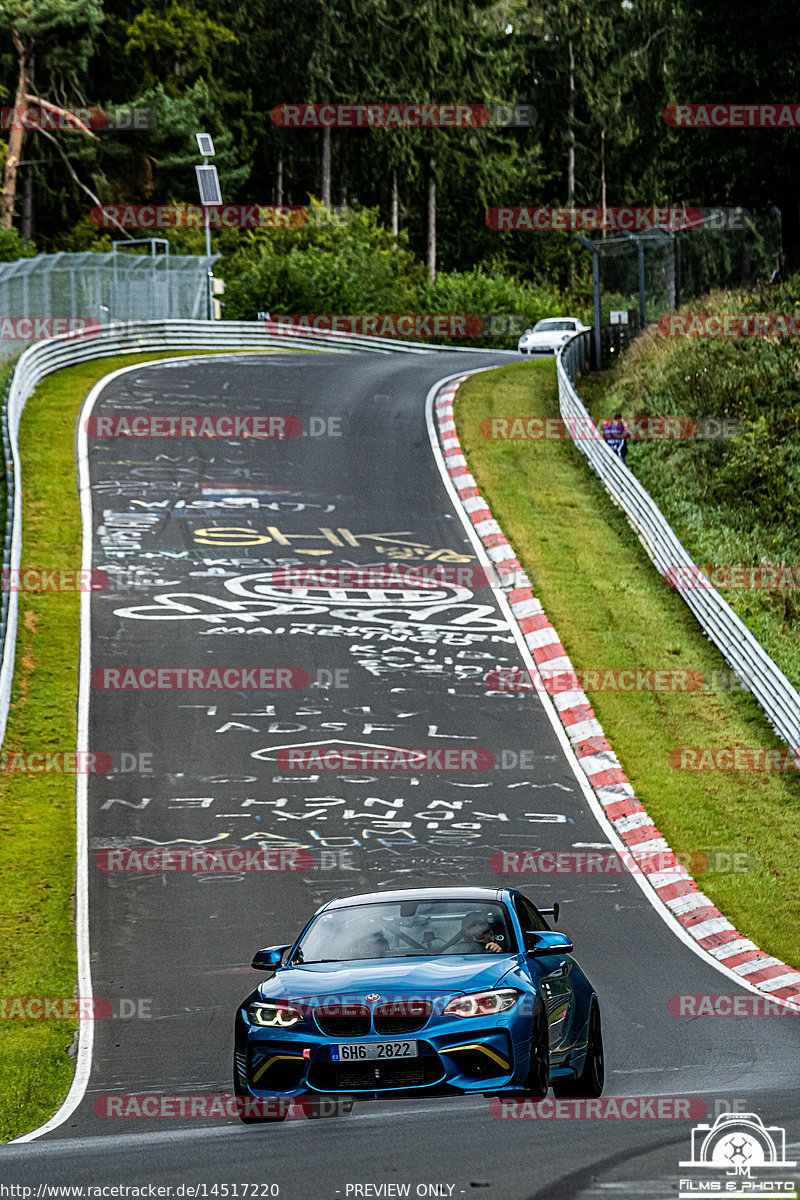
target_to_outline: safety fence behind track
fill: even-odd
[[[29,343],[49,334],[58,334],[90,324],[109,325],[114,323],[175,318],[189,321],[207,316],[209,274],[220,255],[203,256],[171,254],[155,252],[157,238],[151,244],[152,254],[133,252],[123,243],[116,243],[114,252],[100,253],[91,252],[43,254],[0,264],[0,357],[12,357],[24,350]],[[36,332],[44,324],[46,333]]]

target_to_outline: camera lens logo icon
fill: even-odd
[[[699,1124],[691,1132],[691,1160],[679,1163],[683,1167],[699,1167],[724,1169],[733,1174],[749,1174],[751,1168],[776,1167],[791,1167],[797,1164],[785,1159],[785,1130],[777,1126],[765,1127],[759,1116],[751,1113],[727,1113],[719,1116],[714,1124]]]
[[[752,1139],[748,1139],[744,1137],[738,1140],[730,1136],[725,1144],[725,1153],[728,1159],[731,1164],[740,1165],[746,1165],[753,1158],[753,1146]]]

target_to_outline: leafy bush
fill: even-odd
[[[226,279],[225,319],[255,319],[259,311],[267,310],[274,314],[329,313],[335,314],[408,312],[412,297],[422,281],[423,270],[402,242],[395,251],[391,234],[378,224],[375,210],[358,210],[343,224],[323,219],[321,206],[312,204],[310,224],[297,229],[248,231],[239,235],[239,247],[219,264],[216,271]]]
[[[408,249],[404,233],[396,241],[390,231],[380,225],[377,210],[356,209],[341,223],[312,201],[310,224],[294,230],[258,230],[240,234],[220,233],[218,247],[225,255],[215,271],[226,279],[225,319],[255,319],[259,311],[267,310],[274,316],[282,313],[381,314],[423,313],[491,315],[502,314],[518,316],[528,325],[546,316],[559,314],[570,306],[554,287],[540,288],[512,277],[476,268],[468,272],[441,273],[434,284],[427,281],[425,268]],[[518,333],[470,339],[470,345],[516,345]]]
[[[36,257],[37,251],[33,243],[24,243],[17,229],[0,229],[0,262],[11,262],[23,258]]]
[[[572,315],[577,315],[564,297],[550,284],[545,289],[519,280],[509,275],[490,273],[479,267],[469,272],[441,273],[434,284],[426,282],[419,292],[414,311],[434,313],[471,314],[486,317],[512,316],[518,318],[518,323],[511,326],[511,333],[505,338],[502,333],[471,339],[469,344],[474,346],[505,344],[515,348],[520,332],[545,317],[559,315],[567,311]],[[501,330],[504,322],[498,321],[495,328]]]

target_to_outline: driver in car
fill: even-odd
[[[481,912],[471,912],[464,917],[462,923],[462,939],[453,947],[456,953],[468,954],[489,952],[494,953],[502,953],[502,946],[497,942],[487,919]]]
[[[387,937],[380,931],[371,931],[363,934],[355,941],[351,951],[352,956],[356,958],[374,958],[387,956],[390,952],[390,947]]]

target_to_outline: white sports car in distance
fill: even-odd
[[[548,318],[541,320],[531,329],[525,331],[521,336],[518,343],[518,352],[525,354],[548,354],[557,352],[561,345],[576,333],[584,331],[590,328],[574,318],[562,317],[564,318]]]

